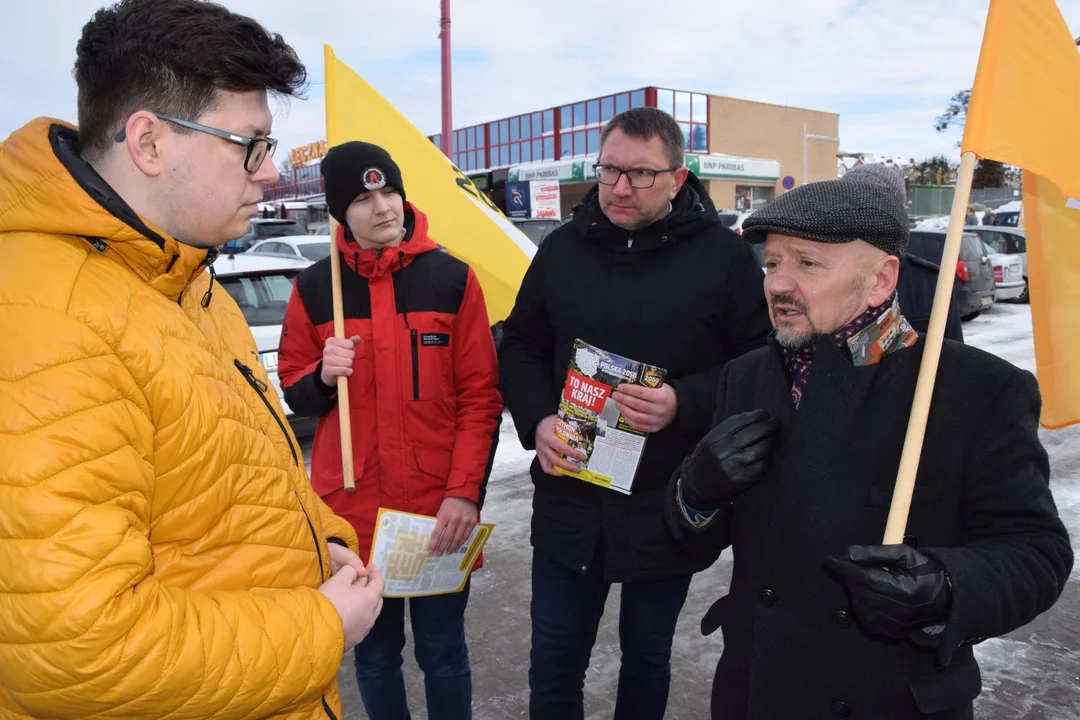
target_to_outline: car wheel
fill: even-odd
[[[1015,298],[1014,302],[1019,303],[1030,303],[1028,284],[1027,278],[1025,278],[1025,285],[1023,290],[1021,294]]]
[[[961,317],[961,320],[966,322],[974,319],[980,316],[982,311],[978,310],[971,313],[967,315]]]

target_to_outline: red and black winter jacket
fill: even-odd
[[[360,336],[349,389],[356,492],[344,493],[337,391],[324,385],[319,377],[324,343],[334,335],[330,257],[316,263],[299,274],[286,312],[279,352],[279,376],[286,400],[296,414],[319,417],[312,449],[311,477],[314,488],[334,511],[354,525],[360,540],[361,558],[368,559],[378,507],[435,516],[445,497],[458,497],[480,502],[492,462],[502,408],[496,355],[481,287],[471,267],[445,253],[429,238],[427,216],[406,204],[406,239],[398,248],[362,249],[339,229],[335,244],[342,257],[342,290],[346,337]]]

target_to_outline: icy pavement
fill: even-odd
[[[504,421],[483,517],[497,525],[485,555],[486,567],[475,575],[466,624],[473,667],[475,719],[498,720],[528,717],[528,683],[530,568],[529,522],[532,487],[526,472],[534,454],[522,450],[508,414]],[[1061,720],[1080,717],[1080,585],[1076,581],[1080,571],[1075,570],[1062,597],[1052,610],[1007,637],[986,641],[975,649],[982,668],[984,689],[976,704],[976,718],[994,720]],[[700,720],[708,717],[709,692],[714,669],[723,647],[721,633],[703,638],[698,629],[699,620],[712,601],[726,592],[731,570],[730,555],[726,552],[715,566],[695,577],[677,629],[673,651],[673,678],[668,720]],[[1033,372],[1035,367],[1029,306],[1000,304],[963,326],[966,341]],[[586,680],[586,718],[611,718],[620,662],[617,632],[618,586],[611,593]],[[1080,534],[1080,427],[1040,434],[1051,458],[1053,493],[1075,543]],[[346,720],[366,718],[356,688],[350,654],[339,672]],[[406,650],[406,680],[414,719],[426,718],[422,678],[411,656],[411,641]]]

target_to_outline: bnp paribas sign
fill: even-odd
[[[685,158],[685,165],[697,176],[703,178],[723,178],[769,180],[779,180],[780,172],[779,162],[772,160],[745,158],[721,155],[701,155],[687,154]]]
[[[508,182],[549,181],[557,181],[561,183],[580,183],[586,181],[586,164],[589,164],[589,179],[592,175],[591,166],[594,160],[556,162],[533,166],[522,166],[514,167],[509,170]]]

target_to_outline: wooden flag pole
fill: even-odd
[[[962,154],[955,190],[948,230],[940,267],[934,302],[902,454],[883,541],[884,545],[895,545],[903,542],[926,430],[926,425],[938,369],[947,317],[952,296],[955,277],[976,158],[972,151]]]
[[[348,387],[348,377],[342,376],[337,378],[337,389],[344,489],[348,492],[355,492],[354,468],[351,435],[351,424]],[[330,222],[332,281],[332,293],[334,332],[336,338],[345,339],[342,289],[342,271],[341,254],[337,247],[336,241],[338,224],[332,217]]]

